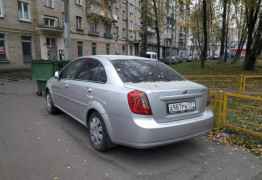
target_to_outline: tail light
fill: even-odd
[[[152,113],[150,105],[147,97],[145,93],[141,91],[135,90],[128,93],[128,101],[129,107],[131,111],[132,112],[136,114],[147,115],[152,115]]]

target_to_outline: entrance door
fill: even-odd
[[[32,40],[31,36],[22,36],[22,46],[23,62],[26,63],[31,63],[32,61]]]
[[[47,51],[47,55],[49,60],[56,60],[57,58],[57,47],[56,38],[52,38],[48,37],[46,39]]]

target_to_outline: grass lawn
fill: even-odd
[[[234,64],[226,63],[215,61],[208,61],[206,62],[206,66],[203,70],[202,67],[201,69],[200,62],[188,62],[172,65],[173,68],[180,73],[184,75],[214,75],[212,74],[219,75],[226,75],[245,74],[253,74],[251,75],[257,74],[261,74],[262,76],[262,58],[260,61],[259,59],[255,71],[244,71],[240,62]]]

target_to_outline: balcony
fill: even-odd
[[[57,33],[59,34],[64,32],[64,26],[62,25],[50,26],[43,24],[39,24],[38,26],[39,30],[45,33]]]
[[[162,38],[165,39],[172,39],[172,32],[165,32],[162,34]]]
[[[58,17],[56,17],[44,16],[40,21],[38,25],[38,29],[43,32],[50,33],[63,33],[64,29],[64,25],[60,22]]]
[[[100,36],[99,32],[97,32],[89,31],[88,34],[89,36],[98,37]]]
[[[104,38],[109,39],[113,39],[113,34],[110,32],[105,32],[104,34]]]
[[[95,0],[88,0],[90,1],[88,7],[87,5],[86,12],[87,18],[88,18],[92,19],[96,21],[100,20],[112,23],[117,21],[117,16],[113,14],[112,15],[112,10],[107,4],[104,8],[104,4],[103,6],[102,2]]]

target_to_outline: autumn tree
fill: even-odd
[[[262,3],[261,5],[262,0],[242,0],[245,5],[245,9],[247,28],[247,35],[246,52],[244,64],[244,69],[247,70],[253,70],[255,69],[256,61],[258,55],[261,51],[261,47],[260,45],[262,40],[261,35],[262,37],[262,14],[261,9]]]

